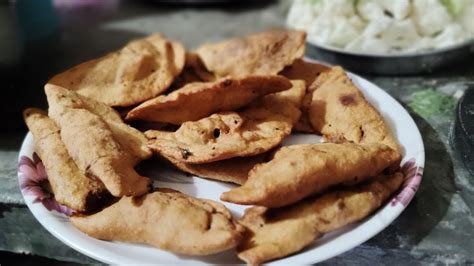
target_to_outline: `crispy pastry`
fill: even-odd
[[[251,204],[268,207],[279,207],[291,204],[313,194],[320,193],[330,187],[341,184],[354,184],[375,176],[394,164],[399,164],[399,155],[389,147],[383,144],[375,144],[361,145],[349,143],[341,144],[325,143],[323,144],[303,144],[283,147],[275,153],[274,158],[267,163],[258,165],[249,172],[248,180],[243,186],[235,188],[221,195],[221,200],[234,203],[247,205]]]
[[[28,108],[23,113],[25,122],[33,136],[35,144],[35,149],[41,158],[47,173],[49,182],[55,198],[57,202],[77,211],[84,212],[92,211],[100,207],[102,201],[106,200],[110,196],[102,182],[96,178],[87,176],[82,173],[69,155],[60,137],[60,131],[56,124],[41,110],[34,108]]]
[[[333,231],[363,219],[380,207],[400,186],[403,180],[403,176],[400,172],[389,176],[381,176],[368,183],[349,188],[343,188],[335,189],[317,197],[309,198],[284,208],[270,209],[263,207],[253,207],[246,210],[244,215],[239,221],[248,231],[238,249],[238,257],[247,263],[253,265],[257,265],[270,260],[287,256],[303,249],[325,233]]]
[[[291,133],[292,126],[299,119],[300,113],[299,106],[305,92],[305,86],[303,81],[293,81],[294,86],[290,90],[265,96],[255,101],[241,112],[225,112],[214,114],[209,117],[193,122],[186,122],[175,132],[171,132],[152,130],[145,132],[146,137],[151,138],[150,147],[163,155],[187,163],[208,163],[231,158],[255,155],[265,152],[280,144],[283,139]]]
[[[285,30],[287,31],[280,30],[254,34],[238,38],[234,38],[213,44],[206,44],[198,48],[196,52],[199,56],[207,69],[212,72],[218,77],[224,77],[228,76],[235,77],[242,77],[250,75],[275,75],[279,72],[286,66],[292,64],[294,60],[303,57],[305,50],[305,43],[306,35],[303,31]]]
[[[140,195],[146,193],[150,184],[150,180],[137,174],[133,168],[138,162],[151,156],[151,152],[146,146],[146,140],[142,133],[121,122],[120,118],[111,107],[79,95],[76,93],[54,85],[47,85],[45,89],[50,107],[49,112],[50,117],[55,121],[60,128],[60,135],[70,155],[81,171],[87,175],[95,177],[101,180],[112,195],[117,197],[127,195]]]
[[[160,94],[166,90],[183,69],[185,62],[185,49],[180,43],[168,40],[159,34],[155,34],[142,39],[132,41],[119,51],[110,53],[100,58],[85,62],[53,77],[48,83],[64,87],[83,95],[108,104],[112,106],[129,106],[137,104]]]
[[[293,130],[299,132],[314,133],[315,131],[312,127],[309,119],[308,112],[312,99],[312,95],[315,88],[314,86],[311,86],[316,78],[324,71],[330,68],[326,66],[321,64],[307,62],[301,59],[297,59],[292,65],[286,67],[280,74],[292,80],[296,79],[300,79],[306,81],[307,90],[301,108],[302,114],[299,121],[295,125]]]
[[[339,140],[344,139],[351,142],[363,144],[374,143],[384,143],[401,154],[400,148],[380,114],[364,97],[362,93],[354,85],[341,67],[334,67],[319,76],[311,86],[310,90],[314,90],[309,110],[309,117],[312,127],[317,131],[321,133],[329,140],[335,139]]]
[[[292,86],[289,80],[281,76],[251,76],[239,79],[231,79],[229,78],[221,79],[215,82],[198,82],[190,83],[182,88],[165,95],[152,99],[141,104],[128,113],[126,120],[141,120],[179,124],[188,121],[195,121],[217,112],[234,110],[246,105],[255,99],[264,95],[289,89]]]
[[[74,92],[61,87],[50,84],[45,85],[45,91],[47,95],[49,104],[49,113],[54,117],[59,117],[63,114],[64,110],[71,109],[83,109],[92,113],[98,116],[106,122],[110,130],[113,132],[115,140],[119,142],[128,153],[138,162],[151,157],[152,153],[147,144],[147,140],[143,133],[123,122],[119,113],[109,106],[103,103],[80,95]]]
[[[234,223],[230,213],[222,204],[209,200],[193,198],[171,189],[161,189],[152,193],[137,197],[124,197],[114,204],[95,214],[88,216],[77,216],[69,218],[73,225],[88,235],[99,239],[149,244],[165,250],[182,254],[197,255],[207,255],[234,248],[242,238],[242,227]]]

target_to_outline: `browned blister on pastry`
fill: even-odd
[[[310,122],[314,129],[322,134],[328,139],[339,139],[342,137],[348,141],[361,144],[376,143],[384,143],[401,154],[400,148],[397,142],[392,135],[387,125],[380,114],[364,97],[360,90],[355,86],[341,67],[334,67],[319,76],[311,86],[314,91],[313,93],[309,111]]]
[[[292,89],[286,91],[265,96],[257,100],[240,112],[225,112],[214,114],[209,117],[193,122],[184,122],[176,132],[171,132],[152,130],[145,132],[146,136],[151,140],[150,147],[165,156],[187,163],[207,163],[237,157],[256,155],[268,151],[281,143],[283,139],[291,133],[292,126],[298,120],[300,115],[299,104],[305,92],[304,81],[294,81]]]
[[[83,95],[108,104],[112,106],[129,106],[137,104],[160,94],[166,90],[183,69],[185,62],[185,49],[180,43],[168,40],[159,34],[155,34],[139,40],[134,40],[118,51],[107,54],[103,57],[85,62],[53,77],[48,83],[64,87]]]
[[[400,186],[403,180],[403,176],[400,172],[389,176],[380,176],[368,183],[354,187],[334,189],[320,196],[309,198],[284,208],[270,209],[263,207],[253,207],[246,210],[244,216],[238,221],[248,230],[238,248],[238,257],[250,265],[257,265],[274,259],[281,258],[299,251],[310,244],[325,233],[336,230],[352,223],[362,220],[381,206]]]
[[[204,178],[234,183],[240,185],[245,183],[247,179],[249,171],[256,165],[265,162],[268,153],[245,157],[237,157],[233,158],[209,163],[199,164],[195,164],[185,163],[179,160],[177,160],[171,157],[166,157],[175,167],[185,172]]]
[[[133,168],[138,162],[151,156],[151,152],[146,145],[146,139],[142,133],[120,121],[120,117],[109,107],[102,103],[97,102],[60,87],[48,84],[45,88],[50,108],[48,113],[60,128],[61,138],[74,161],[82,172],[89,176],[95,177],[101,180],[113,196],[133,195],[140,195],[147,192],[150,182],[148,178],[140,176]],[[106,113],[105,108],[110,108]]]
[[[26,123],[33,136],[35,145],[35,150],[39,155],[45,167],[50,185],[57,202],[77,211],[84,212],[92,211],[100,207],[102,201],[107,199],[109,194],[101,181],[96,178],[86,176],[79,169],[68,153],[65,146],[60,137],[60,128],[42,111],[35,108],[30,108],[25,110],[23,114]]]
[[[242,77],[250,75],[275,75],[279,72],[286,66],[292,64],[294,60],[303,57],[305,50],[305,43],[306,35],[303,31],[287,30],[274,30],[276,31],[264,32],[250,35],[243,37],[229,39],[218,43],[210,44],[206,44],[198,48],[196,52],[199,56],[207,69],[212,72],[218,77],[224,77],[228,76],[235,77]]]
[[[205,255],[217,253],[235,247],[242,238],[242,227],[233,222],[230,212],[221,204],[214,201],[194,198],[170,189],[162,189],[139,197],[124,197],[116,203],[95,214],[88,216],[71,217],[70,220],[75,227],[87,234],[98,239],[150,244],[161,249],[182,254],[197,255]]]
[[[308,62],[301,59],[297,59],[292,65],[286,67],[280,74],[292,80],[297,79],[306,81],[307,90],[301,107],[302,114],[299,121],[295,124],[294,131],[311,133],[315,132],[310,123],[308,114],[308,110],[311,104],[312,96],[315,86],[311,86],[320,73],[324,71],[329,69],[329,67],[321,64]]]
[[[255,99],[264,95],[289,89],[292,86],[289,80],[281,76],[250,76],[239,79],[233,79],[229,78],[221,79],[215,82],[195,82],[190,84],[167,95],[160,96],[145,102],[136,107],[128,113],[126,120],[142,120],[175,124],[180,124],[187,121],[195,121],[217,112],[235,110],[248,104]]]
[[[324,143],[322,144],[303,144],[283,147],[275,153],[274,158],[267,163],[258,165],[249,172],[248,180],[243,186],[235,188],[221,195],[221,200],[239,204],[254,205],[269,207],[277,207],[286,206],[313,194],[320,193],[332,186],[348,183],[354,184],[375,176],[395,164],[399,165],[399,157],[397,152],[383,144],[375,144],[361,145],[349,143],[342,144]]]

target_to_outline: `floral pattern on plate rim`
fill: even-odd
[[[391,206],[395,206],[397,203],[401,203],[405,208],[414,196],[419,187],[422,178],[423,168],[422,166],[417,166],[415,158],[411,158],[404,163],[401,167],[401,170],[404,175],[404,181],[399,192],[395,195],[391,201]]]
[[[55,199],[50,187],[48,177],[44,166],[41,160],[37,154],[33,152],[32,158],[25,156],[21,156],[18,165],[18,169],[19,175],[18,175],[20,187],[22,194],[26,196],[33,196],[34,198],[33,203],[41,203],[46,209],[50,211],[54,210],[68,216],[72,215],[74,211],[66,206],[59,204]]]

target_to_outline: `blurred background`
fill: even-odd
[[[155,32],[160,32],[172,39],[180,40],[189,50],[204,42],[285,25],[284,17],[290,3],[276,3],[276,1],[208,1],[187,1],[113,0],[0,0],[0,77],[2,81],[1,92],[0,119],[7,122],[0,123],[0,129],[7,131],[25,129],[21,116],[21,110],[28,106],[46,107],[46,100],[43,93],[43,87],[49,78],[59,72],[84,61],[98,57],[121,47],[131,40]]]

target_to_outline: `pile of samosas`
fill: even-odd
[[[328,67],[302,60],[305,50],[305,33],[297,31],[271,31],[204,45],[189,53],[179,42],[169,40],[158,34],[130,42],[120,50],[81,64],[53,77],[45,87],[49,108],[48,113],[32,107],[24,111],[24,118],[34,138],[36,151],[44,163],[55,199],[76,212],[69,218],[73,225],[90,236],[100,239],[144,243],[181,254],[208,255],[237,247],[239,258],[250,264],[258,264],[298,252],[326,233],[360,220],[374,212],[400,187],[404,176],[398,171],[401,158],[401,150],[378,111],[366,100],[341,67]],[[156,164],[168,162],[183,171],[200,177],[234,183],[238,186],[221,195],[221,201],[253,206],[246,210],[244,216],[235,220],[223,204],[211,200],[194,198],[168,188],[153,188],[150,179],[137,173],[134,167],[154,154]],[[293,132],[323,135],[325,142],[280,147],[280,143]]]

